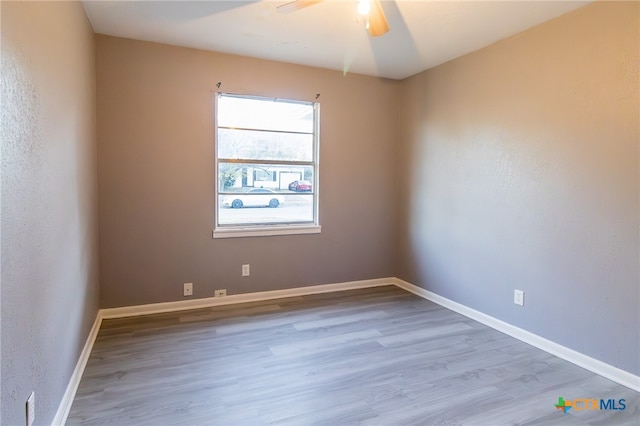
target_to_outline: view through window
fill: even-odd
[[[317,226],[317,199],[318,115],[319,107],[317,103],[218,93],[216,105],[216,123],[217,209],[216,230],[277,228],[300,227],[306,225]]]

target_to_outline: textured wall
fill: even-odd
[[[3,425],[25,425],[25,400],[33,389],[36,393],[36,424],[51,424],[98,309],[97,204],[97,172],[95,122],[94,45],[92,32],[80,2],[2,2],[2,51],[1,55],[2,97],[2,191],[1,231],[2,235],[1,303],[2,331],[1,400]]]
[[[640,374],[639,355],[639,173],[638,2],[597,2],[562,17],[403,81],[399,190],[402,202],[398,215],[398,276],[429,290],[635,374]],[[513,305],[513,288],[525,290],[525,308]]]
[[[182,300],[182,282],[194,282],[194,298],[211,297],[215,288],[225,288],[233,294],[392,276],[394,272],[395,151],[398,82],[286,64],[104,36],[97,36],[97,91],[100,213],[101,305],[109,307]],[[219,81],[225,91],[308,100],[321,93],[320,212],[322,234],[213,240],[214,198],[213,91]],[[241,264],[251,263],[251,277],[241,278]]]

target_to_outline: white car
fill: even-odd
[[[284,203],[284,198],[273,190],[264,188],[254,188],[245,193],[226,196],[222,199],[222,205],[226,207],[236,208],[249,207],[268,207],[275,208]]]

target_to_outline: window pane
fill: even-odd
[[[226,129],[218,128],[218,158],[225,159],[277,160],[288,161],[313,161],[313,134],[279,133],[250,130]]]
[[[316,133],[319,108],[317,103],[262,98],[229,94],[217,94],[215,151],[217,168],[217,180],[216,191],[217,201],[216,224],[218,230],[225,231],[237,229],[243,232],[251,227],[269,229],[269,225],[317,225],[317,194],[315,186],[316,180],[318,137]]]
[[[313,195],[308,193],[294,193],[287,191],[269,192],[268,193],[254,192],[249,192],[242,194],[219,194],[218,223],[221,225],[279,224],[298,223],[310,223],[314,222],[313,203]]]
[[[312,133],[314,129],[313,123],[314,117],[312,104],[282,100],[268,99],[259,99],[247,97],[238,97],[226,95],[218,95],[218,126],[251,129],[273,130]]]
[[[223,193],[245,193],[254,189],[266,189],[286,193],[313,193],[313,166],[304,166],[268,164],[230,163],[220,162],[218,168],[218,192]]]

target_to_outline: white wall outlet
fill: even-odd
[[[515,289],[514,292],[514,304],[521,305],[519,306],[524,306],[524,291]]]
[[[193,295],[193,283],[184,283],[183,286],[183,296],[189,296]]]
[[[35,392],[32,391],[26,402],[26,426],[30,426],[34,423],[35,417]]]
[[[242,276],[245,277],[250,276],[250,266],[249,264],[245,264],[243,265],[242,266]]]
[[[214,290],[214,297],[224,297],[228,294],[226,294],[226,289],[217,289],[219,290]]]

